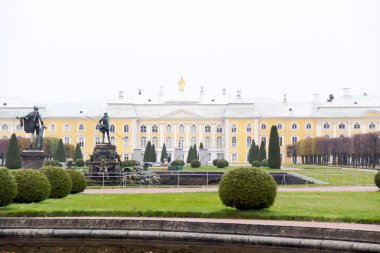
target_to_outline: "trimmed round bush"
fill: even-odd
[[[75,166],[80,167],[86,166],[85,165],[85,161],[82,159],[77,159],[75,162]]]
[[[217,161],[217,167],[220,168],[225,168],[226,166],[226,164],[224,160],[221,159]]]
[[[374,182],[377,187],[380,188],[380,172],[379,172],[375,175],[374,180]]]
[[[127,161],[122,161],[122,167],[132,167],[136,166],[137,163],[136,162],[138,161],[134,160],[125,160]]]
[[[264,167],[268,167],[269,166],[268,163],[268,159],[263,159],[261,162],[261,166]]]
[[[258,169],[261,165],[260,161],[256,160],[254,161],[252,161],[252,167],[257,167]]]
[[[64,169],[57,167],[45,167],[40,170],[40,171],[45,174],[49,181],[51,186],[51,190],[49,196],[49,198],[62,198],[68,195],[71,191],[72,186],[72,182],[70,177],[66,172]]]
[[[229,166],[229,162],[227,160],[223,159],[221,159],[225,162],[226,166],[227,168]]]
[[[193,160],[191,163],[191,167],[194,168],[198,168],[202,165],[201,164],[199,160]]]
[[[67,162],[67,166],[68,168],[72,168],[74,165],[74,161],[71,160]]]
[[[56,160],[45,160],[44,165],[47,166],[60,166],[60,162]]]
[[[0,168],[0,207],[9,205],[14,199],[16,197],[17,193],[17,186],[16,181],[14,177],[9,171],[8,169],[4,168]]]
[[[171,162],[171,166],[184,166],[185,164],[185,162],[184,161],[179,159],[180,160],[175,160]]]
[[[216,166],[217,166],[217,161],[218,163],[219,159],[214,159],[212,162],[213,165]]]
[[[72,183],[71,193],[73,194],[77,193],[82,192],[86,189],[87,185],[87,182],[85,176],[81,173],[77,171],[73,170],[66,170],[67,174],[70,176]]]
[[[49,197],[51,187],[48,179],[46,175],[36,170],[28,169],[18,170],[14,175],[16,180],[17,186],[17,194],[14,200],[15,202],[24,203],[39,202],[44,200]]]
[[[267,208],[273,205],[276,195],[277,187],[275,182],[271,175],[257,168],[245,167],[239,167],[227,172],[222,178],[219,187],[219,196],[224,205],[237,208],[237,209],[242,210],[260,209]]]

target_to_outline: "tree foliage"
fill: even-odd
[[[65,150],[62,140],[63,139],[59,139],[56,151],[54,156],[54,160],[56,160],[62,162],[66,162],[66,154]]]
[[[7,153],[5,166],[10,169],[17,169],[21,168],[21,159],[20,152],[17,139],[15,134],[12,134],[8,147]]]
[[[146,148],[145,148],[143,160],[145,162],[150,162],[151,154],[151,147],[152,149],[151,143],[152,142],[148,141]]]
[[[160,161],[163,163],[164,163],[164,159],[166,159],[168,155],[166,150],[166,146],[165,143],[164,143],[161,153]]]
[[[83,156],[81,148],[79,143],[77,143],[74,154],[74,160],[83,159]]]
[[[269,168],[274,168],[279,169],[281,166],[281,159],[279,142],[279,138],[278,133],[277,126],[273,125],[271,128],[269,143],[268,162]]]
[[[260,145],[259,155],[258,157],[258,161],[260,161],[260,162],[265,159],[267,158],[266,149],[265,143],[263,140]]]

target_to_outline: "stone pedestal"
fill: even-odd
[[[103,169],[107,171],[107,173],[120,173],[121,171],[121,167],[118,155],[116,151],[116,146],[111,144],[103,143],[101,144],[97,144],[94,148],[93,154],[92,154],[90,163],[89,164],[89,169],[90,173],[97,173],[101,170]]]
[[[21,165],[23,169],[39,169],[43,167],[45,156],[44,151],[40,150],[24,150],[21,154],[22,164],[23,165]]]
[[[133,148],[132,160],[136,160],[136,161],[140,162],[141,165],[143,161],[142,154],[142,149],[140,148],[135,148],[134,150]]]
[[[203,165],[207,165],[208,161],[208,150],[206,149],[199,149],[199,160],[202,166]]]
[[[184,153],[182,148],[175,148],[174,155],[174,159],[172,160],[184,160]]]

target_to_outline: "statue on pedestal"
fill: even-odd
[[[107,113],[105,112],[103,117],[99,120],[99,129],[102,133],[103,135],[102,139],[104,144],[105,133],[107,133],[108,143],[110,143],[109,130],[110,125],[109,124],[109,117]]]
[[[46,129],[43,122],[37,106],[34,106],[34,110],[23,117],[17,117],[17,119],[20,119],[20,123],[21,127],[24,127],[24,131],[27,133],[31,133],[30,144],[29,149],[35,149],[40,150],[42,149],[43,135],[44,129]],[[33,146],[34,140],[35,139],[36,139],[34,147]],[[34,139],[34,135],[36,135],[36,136]]]

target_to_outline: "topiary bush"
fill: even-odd
[[[374,182],[377,187],[380,188],[380,172],[379,172],[375,175],[374,180]]]
[[[237,209],[242,210],[261,209],[270,207],[274,202],[276,195],[276,191],[277,189],[276,184],[272,176],[267,173],[256,168],[246,167],[239,167],[227,172],[222,178],[219,187],[219,196],[224,205],[237,208]]]
[[[171,166],[184,166],[185,164],[186,163],[182,160],[178,159],[179,160],[175,160],[171,162]]]
[[[256,160],[252,162],[252,167],[255,167],[259,168],[261,165],[260,161]]]
[[[136,162],[138,161],[135,160],[125,160],[127,161],[122,161],[122,167],[132,167],[136,166]]]
[[[224,160],[223,159],[219,159],[217,162],[217,165],[215,165],[219,168],[225,168],[226,166],[226,164]]]
[[[66,170],[67,174],[70,176],[72,183],[71,193],[73,194],[77,193],[82,192],[86,189],[87,185],[87,182],[85,176],[81,173],[77,171],[73,170]]]
[[[45,167],[40,170],[40,171],[45,174],[49,181],[51,186],[51,190],[49,196],[49,198],[62,198],[68,195],[71,191],[72,186],[72,182],[70,176],[66,173],[64,169],[57,167]]]
[[[44,162],[44,166],[60,166],[60,161],[54,160],[45,160]]]
[[[86,166],[85,165],[85,161],[82,159],[79,159],[75,160],[75,166],[80,167]]]
[[[67,166],[68,168],[72,168],[75,164],[74,161],[71,160],[67,162]]]
[[[261,167],[268,167],[268,159],[265,159],[261,161]]]
[[[221,159],[225,162],[226,166],[227,168],[229,166],[229,162],[227,160],[223,159]]]
[[[214,159],[212,162],[213,165],[216,166],[217,166],[217,161],[218,163],[219,159]]]
[[[14,199],[16,197],[17,193],[17,186],[16,181],[14,177],[9,171],[8,169],[4,168],[0,168],[0,207],[9,205]]]
[[[201,164],[199,160],[193,160],[191,163],[191,167],[194,168],[198,168],[202,165]]]
[[[17,185],[17,194],[14,200],[16,202],[24,203],[37,202],[43,201],[49,197],[51,187],[48,179],[46,175],[36,170],[28,169],[24,169],[18,171],[14,174]]]

